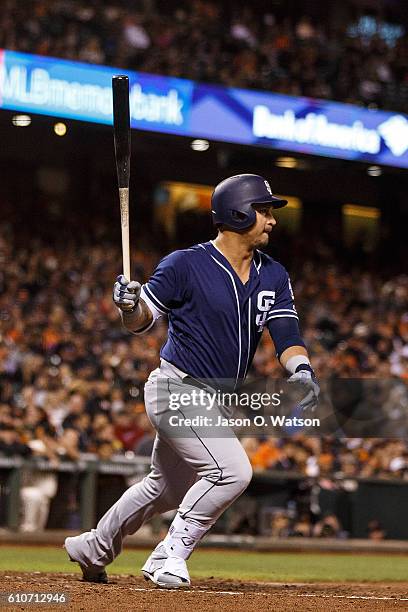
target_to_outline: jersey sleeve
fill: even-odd
[[[187,273],[186,268],[186,258],[184,253],[180,251],[176,251],[162,259],[149,281],[142,288],[142,296],[151,310],[154,317],[156,318],[161,315],[167,315],[172,309],[176,308],[182,304],[185,298]]]
[[[278,318],[294,318],[298,320],[298,316],[295,305],[294,296],[289,275],[285,268],[282,267],[282,272],[280,280],[276,290],[275,300],[274,304],[269,313],[268,320],[272,320]]]
[[[281,355],[287,348],[293,346],[305,346],[299,329],[298,318],[294,300],[294,296],[289,276],[286,270],[282,267],[281,277],[276,289],[275,302],[268,315],[268,329],[275,346],[276,352],[279,359]]]

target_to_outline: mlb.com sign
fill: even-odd
[[[0,89],[3,105],[15,104],[22,105],[27,109],[35,110],[36,107],[42,110],[49,109],[50,113],[54,110],[70,112],[83,116],[90,114],[109,117],[112,112],[112,93],[109,87],[104,87],[93,84],[86,84],[75,81],[69,81],[65,79],[53,78],[45,68],[34,68],[29,71],[26,66],[13,65],[9,68],[3,65],[0,75]]]
[[[408,121],[403,115],[393,115],[373,128],[366,127],[361,119],[356,119],[350,124],[334,122],[329,120],[325,113],[313,112],[308,112],[303,116],[297,118],[292,108],[280,113],[273,113],[266,105],[256,105],[253,110],[253,121],[252,128],[254,136],[261,139],[275,140],[312,146],[330,148],[364,154],[377,155],[381,152],[382,139],[394,157],[401,157],[408,149]]]
[[[111,77],[118,72],[113,69],[101,67],[93,67],[82,64],[33,56],[5,51],[0,56],[0,107],[35,112],[103,123],[112,123],[112,98]],[[185,121],[186,102],[184,92],[174,85],[175,80],[130,73],[130,113],[133,126],[143,123],[161,128],[179,129]]]

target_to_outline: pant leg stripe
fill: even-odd
[[[206,450],[216,465],[219,471],[219,477],[216,482],[211,485],[209,489],[202,494],[186,512],[182,515],[180,514],[181,518],[185,519],[187,516],[194,508],[201,499],[206,495],[222,480],[223,476],[223,470],[219,465],[217,461],[203,441],[198,434],[193,428],[192,426],[189,426],[191,430],[202,445]],[[186,416],[179,408],[178,410],[182,415],[185,420]]]

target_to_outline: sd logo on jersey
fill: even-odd
[[[296,315],[296,311],[293,292],[290,280],[288,278],[288,286],[292,302],[292,307],[288,308],[273,310],[275,304],[276,292],[274,291],[262,291],[258,293],[257,302],[257,308],[259,312],[256,316],[257,331],[262,332],[267,322],[275,317],[286,316],[291,316],[290,312]]]
[[[276,292],[274,291],[262,291],[258,293],[257,304],[257,309],[261,312],[256,315],[256,324],[258,327],[258,331],[262,332],[265,325],[268,319],[269,312],[274,304]]]

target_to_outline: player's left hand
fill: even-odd
[[[317,406],[320,392],[320,388],[313,373],[307,370],[300,370],[291,376],[287,381],[289,383],[297,383],[303,385],[308,392],[304,398],[299,402],[298,406],[303,410],[310,410],[314,411]]]
[[[133,312],[136,310],[140,296],[141,286],[137,281],[129,281],[122,275],[117,277],[113,290],[113,300],[116,306],[123,312]]]

